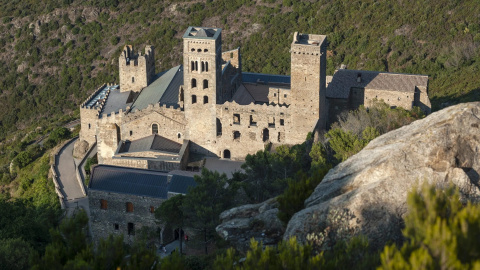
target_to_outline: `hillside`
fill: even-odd
[[[118,1],[100,1],[46,0],[40,4],[35,1],[12,1],[0,0],[0,8],[0,94],[0,100],[4,109],[0,111],[0,141],[7,139],[8,144],[2,143],[3,163],[9,162],[6,156],[12,155],[7,145],[16,144],[29,132],[40,126],[44,131],[35,130],[29,138],[35,138],[53,127],[78,117],[78,105],[102,82],[116,82],[118,77],[117,58],[124,44],[134,44],[137,49],[148,43],[155,46],[157,71],[161,71],[181,63],[181,36],[188,25],[203,25],[223,28],[223,51],[242,46],[244,71],[284,74],[288,74],[290,62],[289,50],[292,33],[296,31],[329,35],[328,74],[332,74],[341,63],[347,64],[348,68],[424,74],[431,76],[429,89],[434,109],[438,109],[443,103],[455,103],[461,101],[478,100],[480,96],[478,70],[480,66],[480,20],[478,16],[480,6],[468,1],[398,1],[328,1],[310,2],[261,0],[213,1]]]

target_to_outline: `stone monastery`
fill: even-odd
[[[99,163],[103,164],[163,171],[182,170],[186,168],[190,154],[195,154],[230,159],[243,160],[246,156],[264,148],[265,144],[293,144],[302,143],[309,132],[325,129],[341,112],[354,109],[363,104],[367,106],[373,99],[384,100],[387,104],[408,109],[418,106],[427,113],[431,110],[427,93],[428,85],[428,76],[340,69],[332,76],[326,76],[326,55],[327,37],[323,35],[294,33],[291,45],[291,76],[262,74],[243,72],[240,49],[222,52],[221,28],[189,27],[183,36],[183,64],[156,74],[153,46],[146,46],[144,53],[135,53],[132,46],[125,46],[119,60],[120,85],[104,85],[92,94],[81,106],[81,130],[79,143],[88,148],[96,143]]]

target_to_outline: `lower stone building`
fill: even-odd
[[[155,219],[154,211],[166,200],[178,194],[186,194],[189,187],[196,185],[192,173],[175,171],[168,173],[156,171],[105,165],[94,166],[88,188],[88,194],[92,234],[95,241],[107,237],[111,234],[116,235],[123,234],[125,243],[133,243],[136,234],[141,230],[148,230],[158,235],[151,240],[160,243],[166,243],[175,239],[175,231],[166,230],[162,222]]]

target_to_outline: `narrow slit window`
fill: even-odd
[[[203,80],[203,89],[209,88],[208,87],[208,80],[204,79],[206,80]]]
[[[196,79],[192,79],[191,82],[191,87],[193,88],[197,87],[197,84]]]
[[[208,96],[204,96],[203,101],[204,104],[207,104],[208,102]]]
[[[195,104],[197,102],[196,95],[192,95],[192,104]]]

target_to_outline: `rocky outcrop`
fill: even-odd
[[[89,144],[87,141],[78,139],[77,142],[76,141],[74,147],[73,156],[76,158],[83,158],[89,149]]]
[[[271,199],[262,203],[245,205],[228,210],[221,213],[220,218],[222,223],[216,228],[217,233],[223,238],[231,243],[236,249],[244,252],[248,249],[251,237],[261,241],[266,245],[277,244],[282,238],[285,228],[281,221],[277,218],[278,206],[276,199]]]
[[[347,225],[368,237],[373,247],[381,247],[388,241],[401,241],[402,219],[407,211],[406,199],[409,191],[413,188],[426,182],[442,187],[451,184],[459,186],[463,199],[478,201],[480,197],[479,181],[480,165],[480,102],[462,104],[444,109],[418,121],[383,135],[370,142],[363,150],[331,170],[325,177],[305,203],[306,208],[293,216],[288,225],[283,239],[295,236],[304,243],[309,233],[335,229],[328,220],[329,213],[348,210]]]

